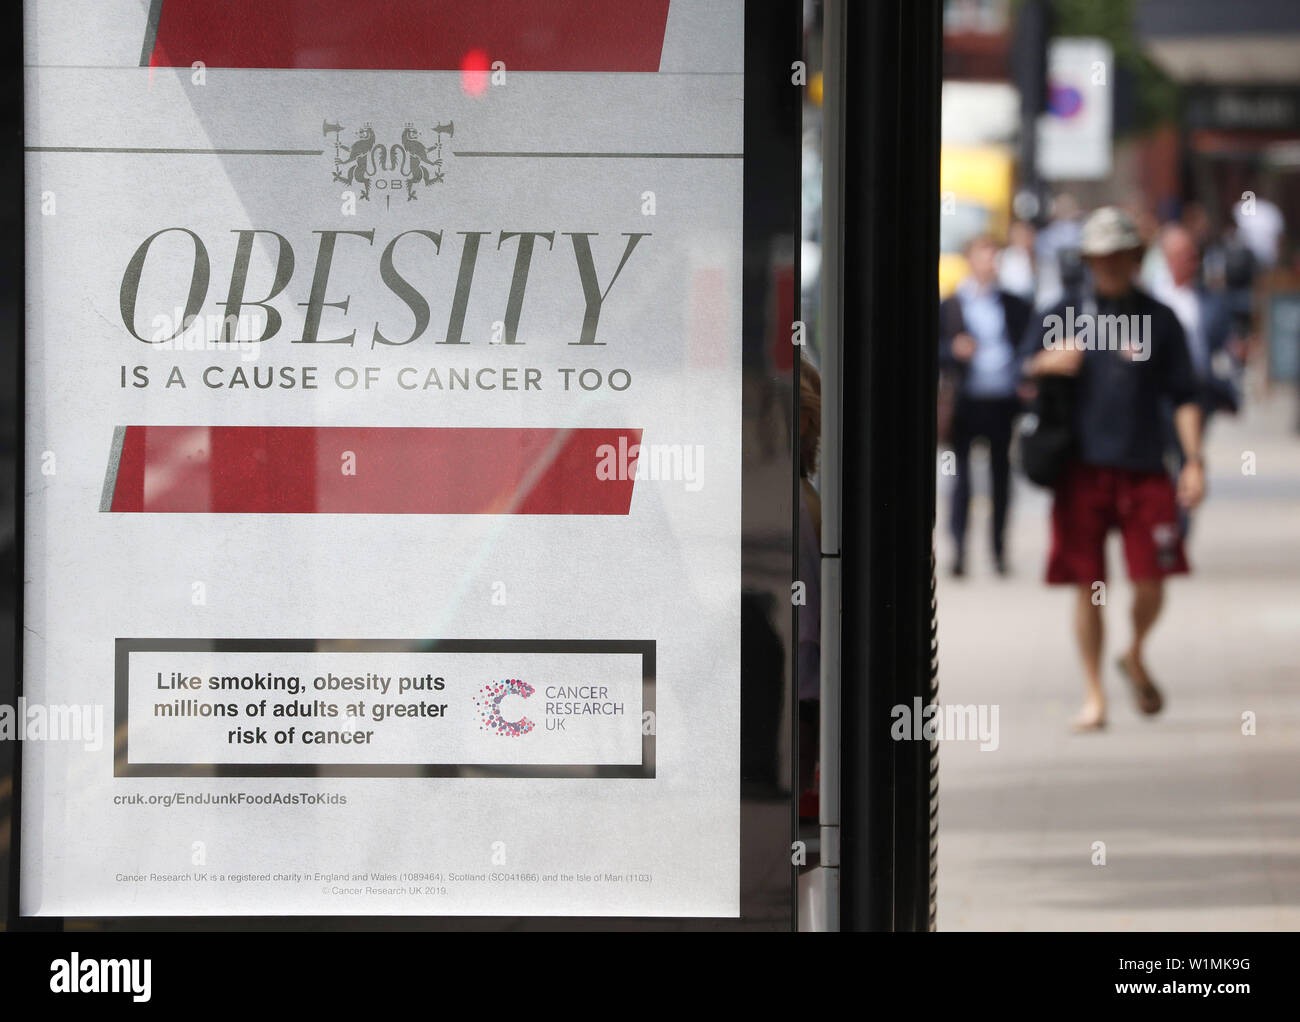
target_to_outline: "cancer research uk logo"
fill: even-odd
[[[535,688],[522,680],[516,679],[507,679],[500,681],[495,681],[483,686],[475,700],[482,721],[481,729],[492,731],[501,736],[519,737],[534,730],[534,723],[525,716],[514,721],[508,720],[502,715],[501,702],[513,694],[526,699],[534,694]]]
[[[614,718],[626,716],[626,705],[610,695],[610,686],[597,684],[549,684],[544,687],[544,704],[545,730],[570,733],[566,726],[573,718]],[[481,722],[479,728],[503,737],[518,738],[533,731],[537,725],[525,715],[511,721],[506,714],[512,711],[508,705],[503,712],[503,702],[511,696],[527,699],[536,693],[536,687],[519,679],[505,679],[491,682],[481,687],[475,698]]]
[[[419,196],[417,190],[445,182],[444,138],[454,138],[454,121],[429,127],[431,138],[411,121],[404,125],[397,140],[388,144],[378,136],[371,122],[367,122],[357,129],[351,142],[343,141],[344,124],[324,120],[321,134],[334,136],[332,181],[360,187],[359,199],[370,201],[372,188],[385,193],[386,204],[390,204],[394,194],[404,192],[407,201],[415,201]]]

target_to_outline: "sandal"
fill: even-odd
[[[1136,704],[1140,712],[1146,715],[1153,715],[1160,712],[1163,706],[1163,698],[1158,688],[1148,676],[1144,682],[1130,669],[1127,659],[1127,654],[1118,658],[1117,665],[1120,672],[1129,682],[1134,692]]]

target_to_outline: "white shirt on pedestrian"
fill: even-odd
[[[1154,297],[1172,310],[1182,326],[1189,354],[1194,367],[1202,379],[1209,373],[1210,355],[1204,327],[1200,295],[1190,283],[1178,287],[1168,280],[1157,285],[1153,290]]]

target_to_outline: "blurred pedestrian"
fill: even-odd
[[[1080,235],[1080,206],[1071,193],[1060,193],[1054,197],[1052,204],[1052,220],[1037,234],[1037,291],[1034,305],[1040,308],[1054,304],[1064,299],[1070,290],[1072,271],[1078,251]]]
[[[1210,290],[1223,295],[1229,309],[1236,357],[1244,361],[1249,338],[1253,335],[1253,290],[1258,270],[1254,253],[1246,243],[1234,222],[1230,223],[1206,248],[1202,262],[1204,280]]]
[[[1178,525],[1178,505],[1192,509],[1203,497],[1205,487],[1201,445],[1200,390],[1180,325],[1173,311],[1133,285],[1142,255],[1142,243],[1132,218],[1116,207],[1094,211],[1082,229],[1081,250],[1089,271],[1091,287],[1083,312],[1061,305],[1034,322],[1024,340],[1025,372],[1032,377],[1056,376],[1074,379],[1074,451],[1055,489],[1052,513],[1052,546],[1046,572],[1047,583],[1075,586],[1074,624],[1085,675],[1085,702],[1073,725],[1082,732],[1103,728],[1107,712],[1102,663],[1106,568],[1105,541],[1110,529],[1121,531],[1129,576],[1134,585],[1131,641],[1117,665],[1132,686],[1140,712],[1152,715],[1162,709],[1163,697],[1144,661],[1144,644],[1162,608],[1165,576],[1189,571]],[[1175,487],[1163,464],[1162,401],[1172,403],[1176,431],[1186,458]],[[1074,332],[1062,337],[1062,324],[1070,324]]]
[[[1258,268],[1262,272],[1268,272],[1278,264],[1280,242],[1285,234],[1285,220],[1280,208],[1272,201],[1253,192],[1248,192],[1233,206],[1233,217],[1241,237],[1251,250]]]
[[[1008,234],[1008,245],[998,254],[998,281],[1001,289],[1031,304],[1035,298],[1035,230],[1032,224],[1023,220],[1014,220],[1010,226]]]
[[[993,495],[991,546],[997,573],[1006,574],[1005,531],[1010,499],[1010,448],[1013,421],[1019,410],[1017,347],[1033,311],[1030,304],[997,286],[997,246],[989,236],[980,236],[969,242],[966,252],[971,274],[959,284],[955,294],[940,305],[940,365],[959,374],[950,434],[956,469],[949,523],[955,551],[952,573],[960,578],[965,572],[966,534],[971,491],[970,456],[971,442],[982,438],[988,442]]]
[[[1229,307],[1223,297],[1210,291],[1201,284],[1201,259],[1195,238],[1188,229],[1178,224],[1169,224],[1163,229],[1159,240],[1169,272],[1167,279],[1152,290],[1153,297],[1167,305],[1176,315],[1182,327],[1191,360],[1201,387],[1202,433],[1206,430],[1210,416],[1216,411],[1236,412],[1238,400],[1231,364],[1232,322]]]
[[[1132,214],[1145,249],[1139,273],[1139,284],[1146,290],[1154,294],[1155,290],[1168,282],[1169,272],[1162,248],[1159,243],[1162,222],[1157,214],[1145,200],[1138,197],[1129,204],[1128,211]]]

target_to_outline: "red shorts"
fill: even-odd
[[[1057,486],[1052,512],[1052,547],[1047,566],[1048,584],[1085,584],[1106,579],[1105,542],[1109,530],[1117,527],[1121,531],[1129,578],[1135,581],[1160,578],[1190,571],[1183,547],[1173,482],[1164,472],[1142,472],[1072,463]]]

